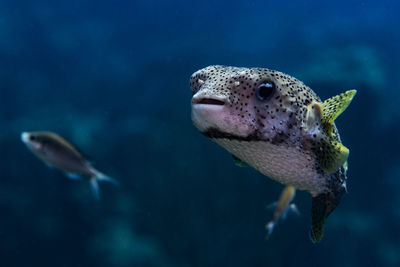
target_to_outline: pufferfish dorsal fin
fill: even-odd
[[[318,158],[319,163],[322,169],[327,173],[332,173],[338,170],[346,161],[348,157],[349,153],[349,149],[339,142],[332,137],[325,137],[321,139],[321,147],[316,151]]]
[[[248,164],[237,157],[233,155],[232,156],[232,157],[236,166],[243,167],[248,167]]]
[[[352,100],[356,93],[356,90],[348,90],[348,91],[330,98],[324,101],[321,105],[321,121],[325,129],[330,136],[332,136],[332,132],[334,120],[345,110]]]

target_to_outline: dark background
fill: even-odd
[[[37,1],[0,1],[0,8],[0,177],[0,266],[400,266],[400,198],[397,193],[400,186],[399,130],[400,38],[398,13],[400,6],[396,1],[287,1],[182,1]],[[236,167],[228,153],[200,134],[191,124],[189,78],[194,71],[211,64],[272,68],[288,73],[304,81],[324,99],[353,88],[359,92],[350,106],[337,121],[344,145],[350,147],[348,193],[329,219],[323,241],[315,246],[309,238],[311,196],[299,191],[295,200],[301,212],[300,217],[290,217],[276,228],[270,239],[266,240],[265,226],[273,214],[265,208],[279,197],[282,186],[251,169]],[[100,170],[120,180],[120,187],[102,183],[102,200],[96,203],[90,192],[88,183],[69,180],[61,173],[47,168],[26,149],[19,139],[21,131],[50,130],[67,137],[90,156]]]

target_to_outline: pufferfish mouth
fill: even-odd
[[[192,101],[192,105],[196,105],[200,104],[207,105],[214,105],[221,106],[225,105],[225,101],[221,100],[223,99],[207,98],[193,98]]]
[[[226,113],[230,110],[227,108],[229,101],[227,98],[223,97],[204,95],[197,95],[192,98],[192,110],[191,114],[193,123],[201,132],[205,132],[210,128],[216,128],[223,127],[223,123],[230,116]]]

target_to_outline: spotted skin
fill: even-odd
[[[196,72],[191,76],[190,85],[193,94],[192,105],[192,119],[195,126],[205,135],[223,147],[236,157],[272,179],[284,184],[293,186],[297,189],[307,191],[314,197],[313,206],[317,214],[313,214],[313,230],[311,236],[315,242],[322,238],[323,228],[326,218],[338,204],[341,197],[345,191],[346,171],[343,164],[334,170],[327,172],[325,166],[337,157],[337,152],[334,145],[341,145],[339,134],[333,122],[328,132],[321,119],[322,115],[321,100],[311,89],[295,78],[281,72],[259,68],[243,68],[223,66],[210,66]],[[265,99],[259,99],[260,89],[263,85],[273,86],[272,93]]]

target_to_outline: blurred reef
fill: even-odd
[[[400,266],[400,198],[398,194],[400,169],[400,96],[398,12],[400,5],[394,1],[350,1],[342,2],[294,1],[290,4],[260,1],[243,2],[183,1],[62,1],[3,1],[0,5],[0,126],[0,147],[3,153],[0,165],[0,206],[2,217],[0,221],[0,266],[322,266]],[[303,216],[287,218],[266,242],[264,226],[272,215],[265,207],[278,197],[282,186],[251,169],[236,167],[228,153],[202,136],[191,124],[189,78],[195,70],[211,64],[265,67],[282,71],[301,79],[324,99],[353,88],[359,91],[351,106],[336,121],[344,145],[350,148],[348,188],[349,192],[328,222],[323,243],[314,246],[309,239],[311,197],[300,191],[295,200]],[[119,188],[102,183],[102,200],[98,203],[92,198],[88,183],[68,180],[59,172],[49,169],[29,153],[19,139],[21,131],[50,130],[65,136],[90,156],[96,167],[120,181]]]

